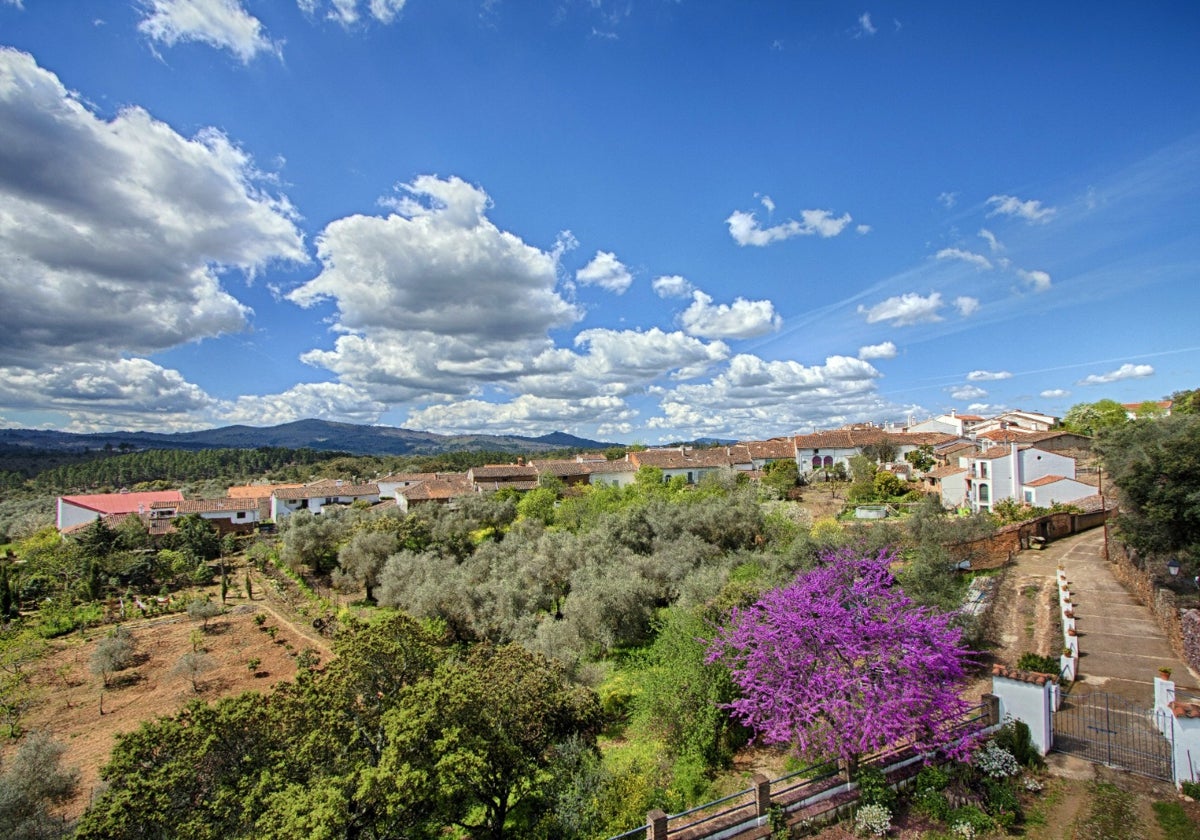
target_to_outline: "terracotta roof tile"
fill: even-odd
[[[1024,483],[1026,487],[1040,487],[1071,479],[1067,477],[1058,475],[1048,475]]]
[[[378,495],[379,491],[378,485],[373,483],[369,484],[357,485],[346,483],[339,485],[333,481],[318,483],[297,488],[282,488],[277,490],[272,494],[275,498],[283,500],[308,499],[329,496],[348,497]]]
[[[1000,664],[994,664],[992,672],[993,676],[997,676],[1013,680],[1044,686],[1047,682],[1056,683],[1060,680],[1057,675],[1007,668]]]
[[[1168,707],[1176,717],[1180,717],[1195,718],[1200,717],[1200,704],[1194,703],[1187,703],[1176,700],[1169,703]]]
[[[63,500],[73,505],[104,514],[137,513],[139,509],[148,510],[155,502],[166,501],[178,502],[183,500],[182,492],[176,490],[169,491],[135,492],[62,496]]]

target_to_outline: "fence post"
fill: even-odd
[[[985,693],[981,697],[985,713],[986,726],[995,726],[1001,724],[1000,713],[1000,699],[997,695],[990,693]]]
[[[768,777],[761,773],[755,773],[752,778],[752,782],[754,786],[756,802],[756,815],[760,817],[766,816],[771,805],[770,784]]]
[[[667,840],[668,832],[668,815],[660,809],[651,810],[647,815],[647,840]]]

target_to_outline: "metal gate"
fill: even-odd
[[[1083,693],[1063,695],[1060,709],[1053,716],[1054,736],[1052,750],[1078,755],[1091,761],[1121,768],[1133,773],[1173,782],[1173,744],[1155,727],[1154,712],[1119,696],[1100,692]]]

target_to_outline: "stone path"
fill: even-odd
[[[1073,597],[1081,653],[1079,661],[1080,688],[1105,691],[1142,704],[1152,704],[1154,678],[1159,667],[1171,667],[1174,680],[1182,685],[1200,686],[1200,677],[1175,655],[1149,609],[1139,604],[1113,575],[1104,557],[1102,528],[1096,529],[1049,544],[1043,552],[1023,552],[1018,564],[1029,554],[1045,554],[1037,562],[1063,563]]]

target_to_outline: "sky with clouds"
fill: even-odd
[[[558,430],[606,441],[657,443],[698,437],[761,438],[856,422],[1021,408],[1060,414],[1076,402],[1153,400],[1200,384],[1200,7],[1193,3],[1008,4],[788,2],[702,3],[691,0],[0,0],[0,427],[180,431],[234,424],[271,425],[310,417],[438,431],[540,434]]]

